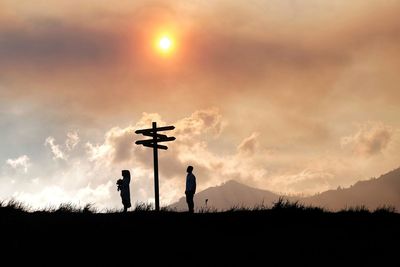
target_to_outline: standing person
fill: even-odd
[[[118,179],[117,184],[117,190],[120,191],[120,195],[122,200],[122,203],[124,207],[124,213],[128,211],[126,210],[131,207],[130,194],[130,190],[129,186],[131,178],[131,176],[129,170],[122,170],[122,173],[123,179]]]
[[[196,178],[194,174],[191,172],[193,172],[193,168],[192,166],[188,166],[187,169],[186,186],[185,195],[186,193],[186,201],[188,206],[189,212],[189,213],[193,213],[194,211],[194,200],[193,200],[195,192],[196,192]]]

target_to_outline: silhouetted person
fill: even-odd
[[[124,212],[127,212],[127,209],[131,207],[130,194],[130,190],[129,186],[131,178],[129,170],[122,170],[122,173],[123,179],[118,179],[117,182],[117,190],[120,191],[120,195],[122,200],[122,203],[124,207]]]
[[[187,169],[186,186],[185,195],[186,193],[186,201],[188,205],[189,212],[192,213],[194,212],[194,200],[193,200],[195,192],[196,192],[196,178],[194,174],[192,173],[193,169],[193,167],[192,166],[188,166]]]

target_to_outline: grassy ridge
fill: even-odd
[[[47,262],[51,264],[52,258],[63,259],[63,263],[76,264],[81,258],[94,264],[114,266],[130,264],[137,265],[139,259],[149,263],[161,258],[167,266],[190,262],[202,263],[208,266],[217,264],[230,265],[240,262],[247,262],[248,266],[264,262],[263,266],[277,261],[285,265],[308,266],[312,265],[319,266],[342,265],[363,266],[373,263],[389,266],[391,261],[397,258],[397,244],[400,239],[400,214],[394,212],[389,206],[373,211],[368,211],[364,207],[352,208],[335,213],[325,211],[320,208],[302,206],[298,203],[281,199],[269,209],[261,205],[250,209],[236,207],[224,212],[213,212],[209,210],[202,210],[198,213],[192,214],[164,210],[158,213],[151,211],[151,205],[140,204],[131,212],[125,214],[113,211],[99,213],[91,204],[81,208],[66,204],[59,207],[38,211],[27,211],[25,207],[18,202],[2,203],[0,210],[0,226],[3,231],[1,239],[1,250],[4,255],[28,255],[40,263]],[[13,262],[26,259],[25,257],[16,257]]]
[[[197,209],[197,213],[239,212],[248,211],[272,211],[283,210],[288,212],[293,211],[297,212],[318,213],[342,213],[346,212],[367,213],[396,213],[396,209],[392,206],[382,206],[372,211],[371,211],[365,206],[348,207],[337,212],[331,212],[323,208],[316,206],[305,205],[298,201],[291,201],[281,196],[277,201],[273,203],[272,207],[267,206],[262,203],[253,207],[249,207],[236,205],[227,210],[221,211],[212,207],[203,207]],[[19,213],[23,212],[38,213],[84,213],[88,214],[103,213],[118,213],[122,211],[116,209],[98,210],[93,203],[89,203],[83,206],[79,206],[71,203],[64,203],[58,206],[59,207],[52,206],[39,210],[34,210],[28,206],[21,202],[12,199],[8,201],[0,201],[0,213]],[[144,211],[149,212],[154,209],[152,204],[146,203],[137,203],[135,207],[129,212],[142,212]],[[161,207],[161,211],[166,212],[178,212],[170,207]]]

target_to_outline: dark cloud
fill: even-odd
[[[88,64],[95,70],[105,65],[111,69],[115,68],[115,63],[123,64],[117,67],[130,68],[136,80],[141,77],[148,79],[150,75],[160,74],[177,75],[181,79],[193,75],[216,79],[232,79],[236,82],[243,80],[248,81],[276,75],[284,71],[283,75],[289,75],[294,72],[301,75],[308,70],[317,70],[350,64],[354,52],[373,43],[399,41],[400,24],[397,19],[397,14],[390,9],[378,8],[375,14],[367,16],[363,12],[356,18],[346,18],[339,22],[329,21],[326,26],[320,25],[313,31],[309,30],[306,24],[299,30],[288,22],[282,21],[280,27],[286,29],[284,34],[279,34],[279,29],[274,29],[260,17],[251,17],[251,12],[237,10],[228,12],[225,16],[235,18],[226,22],[221,27],[221,19],[216,15],[223,15],[223,10],[217,10],[213,17],[197,15],[189,22],[176,18],[181,8],[177,5],[154,2],[153,4],[140,5],[118,17],[112,12],[103,15],[111,18],[108,24],[103,23],[98,26],[92,22],[95,18],[75,22],[69,17],[55,19],[43,18],[31,19],[18,27],[4,26],[0,29],[0,54],[3,66],[11,62],[36,65],[49,64],[62,67]],[[179,35],[179,51],[168,65],[168,71],[164,70],[165,65],[152,55],[152,40],[157,23],[170,24],[170,21],[180,22],[175,26]],[[237,18],[252,19],[252,23],[246,28],[239,30],[234,27]],[[183,16],[187,21],[191,11]],[[249,26],[259,22],[259,28]]]
[[[32,24],[22,28],[0,29],[0,56],[1,60],[0,67],[7,68],[9,65],[23,67],[27,65],[33,67],[55,67],[63,69],[70,67],[86,65],[109,64],[118,60],[120,56],[120,49],[119,45],[121,37],[113,33],[106,32],[88,28],[71,25],[58,21],[34,21],[32,26]]]
[[[58,101],[67,103],[88,113],[107,115],[115,112],[127,112],[133,103],[140,109],[144,110],[157,104],[173,104],[188,108],[191,102],[201,107],[215,105],[221,98],[228,101],[237,94],[249,94],[268,99],[272,104],[306,112],[329,110],[343,99],[332,99],[331,95],[333,88],[344,72],[353,65],[358,53],[368,53],[370,47],[390,43],[399,45],[399,25],[394,12],[380,7],[373,16],[364,10],[357,16],[346,16],[342,21],[334,21],[308,29],[309,24],[292,25],[283,19],[275,29],[260,17],[251,17],[252,13],[257,14],[255,10],[235,8],[222,17],[225,23],[221,24],[222,9],[216,9],[214,15],[210,17],[203,13],[191,17],[189,9],[180,17],[181,7],[154,2],[150,5],[140,5],[117,16],[112,12],[101,15],[109,18],[108,23],[93,24],[93,18],[82,19],[75,23],[68,17],[53,19],[36,19],[17,27],[3,26],[0,31],[0,66],[3,80],[12,90],[11,97],[38,97],[37,101]],[[175,27],[179,33],[179,48],[174,56],[167,61],[161,60],[153,50],[152,36],[158,22],[167,23],[175,20]],[[392,61],[400,55],[393,50],[391,54],[385,55],[384,59]],[[235,18],[241,18],[241,22],[249,21],[245,27],[237,27]],[[398,94],[395,90],[390,89],[389,95]],[[286,29],[281,35],[278,29]]]

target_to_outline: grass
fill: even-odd
[[[384,213],[382,214],[387,214],[396,213],[396,208],[393,206],[388,205],[384,205],[384,206],[379,207],[374,210],[374,213],[380,214]]]
[[[298,201],[289,201],[289,200],[282,197],[280,197],[273,205],[271,209],[274,211],[286,211],[315,212],[321,213],[323,212],[327,212],[326,210],[320,207],[308,206],[307,206],[303,204]]]
[[[17,213],[26,212],[30,210],[30,208],[21,202],[12,199],[7,202],[5,201],[1,201],[0,204],[0,211],[3,212],[12,212]]]
[[[274,266],[271,262],[272,258],[279,261],[280,265],[301,266],[325,266],[327,262],[337,265],[366,266],[361,263],[370,263],[372,255],[379,262],[374,266],[390,266],[381,260],[392,260],[392,255],[397,255],[397,247],[389,245],[400,240],[400,216],[393,207],[383,206],[369,212],[364,206],[350,207],[338,212],[333,212],[280,198],[270,206],[261,203],[252,207],[238,205],[224,211],[219,211],[212,207],[201,207],[194,215],[164,207],[157,213],[153,211],[153,205],[148,203],[136,203],[127,214],[122,213],[122,209],[99,210],[92,203],[80,206],[70,203],[65,203],[58,206],[35,210],[20,202],[13,200],[0,202],[0,227],[3,231],[0,249],[3,255],[19,254],[13,258],[14,262],[24,258],[29,252],[37,256],[39,266],[44,266],[42,262],[48,258],[53,266],[52,256],[61,259],[65,265],[70,260],[69,266],[74,265],[82,258],[91,261],[91,265],[106,266],[130,266],[142,259],[162,259],[165,266],[176,266],[177,261],[181,260],[186,264],[204,259],[203,266],[220,265],[214,259],[220,259],[223,267],[237,264],[239,260],[246,260],[245,266],[256,266],[260,262]]]
[[[262,212],[285,213],[314,213],[336,213],[341,214],[345,213],[352,214],[393,214],[397,213],[395,207],[388,205],[384,205],[379,207],[374,210],[369,210],[365,205],[347,207],[336,212],[329,211],[321,207],[311,206],[307,206],[298,201],[291,201],[281,196],[279,199],[270,206],[265,205],[263,202],[252,207],[248,207],[244,205],[235,205],[226,210],[219,210],[211,206],[205,207],[201,207],[195,211],[200,214],[219,213],[248,212]],[[68,214],[94,214],[103,213],[110,214],[122,212],[122,209],[110,208],[101,210],[95,207],[95,203],[88,203],[83,206],[79,206],[72,203],[63,203],[58,206],[51,206],[38,210],[34,210],[28,205],[16,200],[12,199],[8,201],[0,201],[0,214],[9,213],[45,213]],[[151,212],[155,209],[152,203],[137,202],[133,208],[127,213],[140,213]],[[176,213],[178,210],[166,206],[159,209],[164,213]]]

